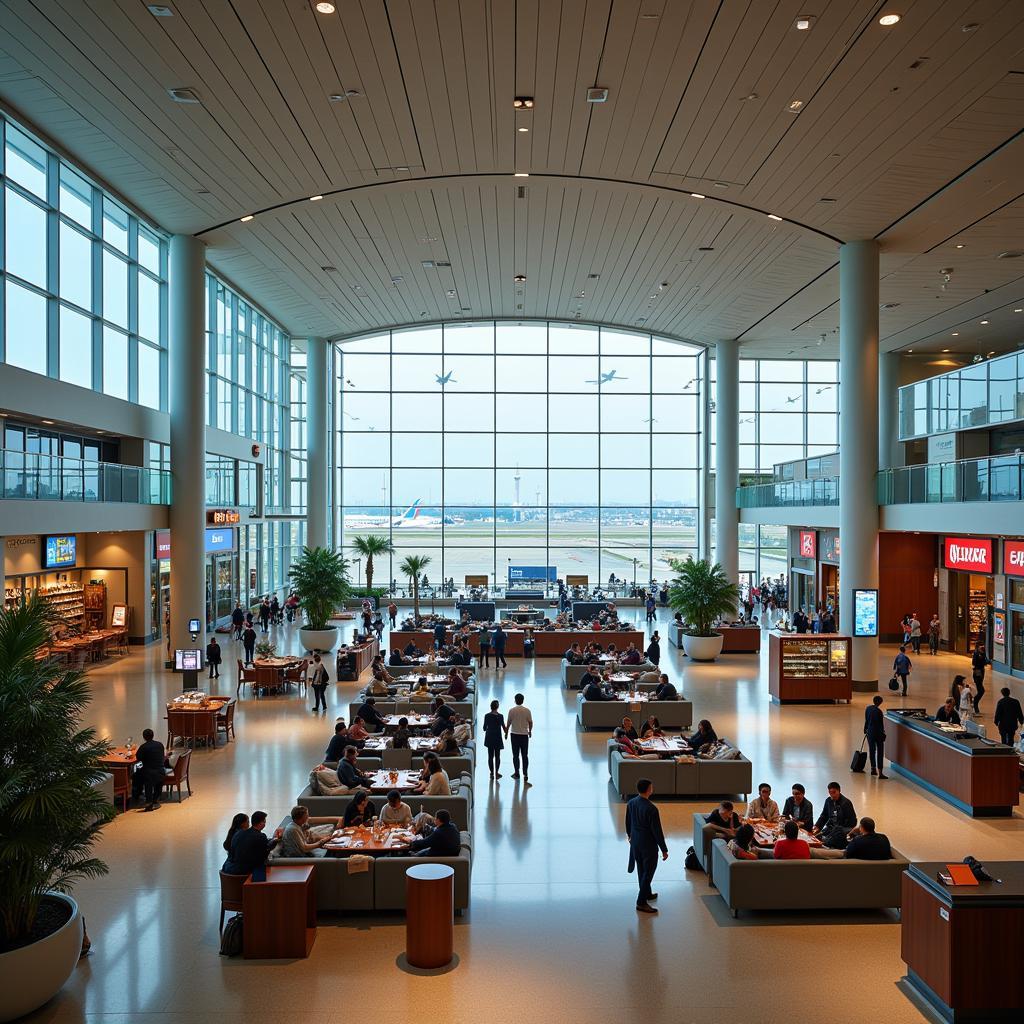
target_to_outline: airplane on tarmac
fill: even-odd
[[[596,380],[590,380],[584,382],[588,384],[605,384],[617,381],[628,380],[628,378],[618,377],[615,368],[607,373],[603,372],[600,375],[600,381]]]
[[[344,515],[344,529],[353,530],[390,527],[394,529],[414,528],[419,529],[438,529],[444,524],[453,524],[453,520],[449,517],[423,515],[420,506],[423,499],[417,498],[400,516],[349,514]]]

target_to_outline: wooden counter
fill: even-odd
[[[769,691],[773,700],[779,703],[852,701],[852,688],[850,673],[850,638],[834,634],[793,634],[770,631],[769,636]]]
[[[945,862],[914,863],[902,876],[901,955],[907,966],[909,983],[945,1020],[960,1024],[993,1024],[1020,1020],[1024,997],[1024,974],[1019,967],[1024,957],[1024,862],[984,862],[987,873],[1002,882],[983,882],[976,886],[946,886],[938,881],[937,874],[946,870]],[[962,852],[950,856],[949,863],[960,861]]]
[[[758,626],[733,626],[717,628],[717,632],[724,637],[722,653],[759,653],[761,648],[761,637],[762,629]],[[681,641],[675,645],[681,647]]]
[[[886,715],[886,753],[893,769],[907,776],[973,817],[994,816],[1009,817],[1019,802],[1019,756],[1013,748],[972,736],[959,740],[941,730],[934,722],[908,718],[891,710]]]
[[[423,652],[434,650],[434,638],[432,630],[405,630],[403,631],[392,631],[389,636],[390,649],[398,648],[402,652],[411,639]],[[523,641],[525,635],[523,631],[506,629],[506,656],[522,656],[524,652]],[[469,649],[474,656],[480,656],[479,638],[479,630],[474,630],[466,637]],[[446,632],[446,643],[452,642],[456,632],[449,628]]]
[[[606,648],[609,643],[614,643],[618,652],[624,652],[632,642],[643,656],[646,646],[646,637],[642,631],[593,630],[556,630],[552,631],[534,630],[535,656],[542,657],[562,657],[572,644],[578,642],[582,647],[595,641]]]
[[[291,959],[308,957],[316,937],[316,891],[313,875],[316,868],[311,864],[276,865],[266,868],[266,881],[255,883],[250,876],[242,886],[244,923],[243,940],[244,959]]]

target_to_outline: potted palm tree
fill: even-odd
[[[400,564],[399,571],[409,578],[413,594],[415,620],[419,623],[420,617],[419,590],[420,578],[426,568],[431,562],[431,557],[419,555],[409,555]]]
[[[366,597],[374,598],[372,586],[374,567],[374,557],[394,553],[394,546],[387,537],[379,535],[369,535],[354,538],[352,542],[353,550],[365,560]]]
[[[349,596],[348,561],[338,552],[321,547],[311,548],[307,546],[289,570],[292,587],[305,613],[306,623],[299,631],[301,641],[307,651],[330,651],[337,641],[337,629],[330,622],[330,618]]]
[[[83,939],[83,919],[71,892],[78,881],[107,873],[107,865],[92,856],[92,845],[103,826],[113,817],[114,807],[98,788],[106,774],[97,760],[110,749],[91,729],[81,727],[81,715],[90,701],[90,687],[80,670],[59,668],[49,659],[36,656],[49,641],[53,614],[44,600],[33,599],[22,607],[0,611],[0,811],[0,1020],[9,1021],[42,1006],[63,987],[79,958]]]
[[[685,624],[682,631],[683,648],[686,655],[697,661],[713,661],[721,652],[725,637],[713,627],[718,619],[735,614],[739,597],[739,588],[727,578],[721,565],[705,559],[696,560],[691,557],[686,560],[670,559],[669,564],[677,574],[669,585],[669,604],[674,611],[681,613]]]

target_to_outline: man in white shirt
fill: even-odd
[[[517,693],[514,698],[515,704],[508,712],[505,733],[511,740],[511,746],[514,770],[512,779],[520,779],[520,757],[522,761],[523,780],[528,784],[528,770],[529,760],[528,756],[529,740],[532,735],[533,721],[531,712],[524,704],[524,697],[523,693]]]

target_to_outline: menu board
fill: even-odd
[[[844,640],[829,641],[829,677],[834,678],[846,678],[848,674],[848,643]]]
[[[782,671],[784,675],[796,678],[817,678],[829,676],[829,640],[808,638],[802,639],[791,639],[787,638],[782,640]]]
[[[874,589],[854,589],[853,593],[854,601],[854,623],[853,636],[858,637],[875,637],[878,633],[878,591]]]

